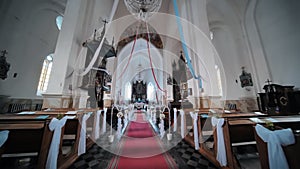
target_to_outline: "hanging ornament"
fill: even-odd
[[[162,0],[124,0],[124,2],[129,12],[135,16],[140,20],[146,21],[148,18],[152,16],[154,12],[158,12],[161,6]]]

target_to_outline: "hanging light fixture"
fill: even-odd
[[[138,73],[136,77],[136,80],[140,83],[143,79],[142,73],[141,73],[143,70],[142,65],[139,63],[137,67],[137,71]]]
[[[154,12],[158,12],[161,6],[162,0],[124,0],[124,2],[129,12],[134,15],[139,19],[146,20],[153,15]]]

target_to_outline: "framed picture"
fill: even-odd
[[[251,78],[251,73],[247,73],[244,69],[244,67],[242,67],[242,74],[239,76],[240,80],[242,89],[243,88],[249,86],[253,86],[252,77]]]

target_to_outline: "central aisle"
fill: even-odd
[[[148,122],[144,120],[142,112],[136,112],[136,121],[130,122],[129,126],[123,138],[121,139],[119,151],[120,156],[116,156],[111,162],[109,168],[132,169],[158,169],[177,168],[176,164],[172,158],[168,153],[164,153],[159,141],[160,141],[158,136],[156,136],[153,130]]]

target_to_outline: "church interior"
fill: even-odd
[[[215,169],[295,169],[300,168],[300,81],[299,75],[300,69],[300,30],[300,1],[293,0],[45,0],[0,0],[0,38],[0,167],[7,169],[67,169],[117,168],[144,169],[186,168]]]

